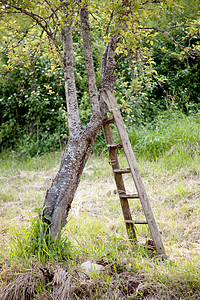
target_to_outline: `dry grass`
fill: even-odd
[[[19,269],[19,266],[15,266],[15,268],[9,268],[5,265],[3,265],[1,270],[0,277],[1,275],[1,280],[3,284],[0,287],[0,299],[3,300],[22,300],[33,299],[35,294],[41,290],[41,286],[43,285],[44,281],[43,275],[42,274],[38,269],[34,268],[24,270],[24,268]]]
[[[69,269],[65,264],[48,266],[53,275],[53,281],[47,283],[36,262],[29,270],[26,266],[19,267],[10,266],[9,253],[10,243],[14,228],[20,230],[26,226],[30,218],[29,213],[34,214],[34,209],[42,206],[46,190],[50,184],[58,169],[58,158],[48,167],[43,167],[42,158],[38,158],[38,168],[32,169],[28,165],[12,168],[2,168],[0,180],[1,187],[0,194],[0,272],[1,285],[0,299],[4,300],[15,299],[125,299],[200,299],[199,289],[200,257],[200,183],[200,159],[195,158],[194,163],[189,166],[178,168],[172,172],[169,168],[163,167],[164,163],[161,158],[158,162],[140,161],[139,165],[144,182],[163,241],[169,260],[164,263],[157,262],[136,252],[132,253],[126,234],[119,202],[110,166],[105,158],[96,158],[92,157],[85,168],[83,176],[75,197],[65,231],[77,252],[73,264]],[[106,271],[103,275],[92,278],[82,272],[79,264],[87,259],[102,262],[101,258],[106,258]],[[137,225],[138,238],[143,245],[150,236],[147,226]],[[133,218],[141,219],[143,216],[140,204],[137,200],[130,200]],[[131,178],[126,173],[125,178],[127,191],[131,194],[134,190]],[[122,155],[119,160],[122,166],[127,165]]]

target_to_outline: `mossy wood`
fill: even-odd
[[[117,143],[115,146],[110,125],[105,123],[103,125],[106,142],[108,147],[109,155],[110,162],[112,166],[118,192],[125,222],[129,238],[133,238],[136,240],[135,224],[148,224],[154,244],[159,255],[166,257],[164,247],[162,241],[151,207],[136,161],[130,142],[118,105],[117,101],[113,92],[108,90],[103,90],[102,95],[104,101],[113,115],[114,119],[121,141],[125,154],[128,163],[138,194],[134,194],[130,195],[126,194],[122,173],[127,173],[129,169],[120,169],[119,163],[117,157]],[[131,198],[139,198],[141,203],[142,207],[146,220],[144,221],[133,221],[131,214],[128,199]]]

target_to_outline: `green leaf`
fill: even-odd
[[[50,222],[52,225],[53,223],[53,221],[51,217],[47,215],[44,215],[44,218]]]

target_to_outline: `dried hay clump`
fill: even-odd
[[[39,272],[35,270],[28,270],[21,273],[16,274],[15,272],[13,275],[13,270],[5,270],[1,272],[0,276],[2,280],[0,288],[0,299],[3,300],[29,300],[34,299],[34,295],[35,295],[40,291],[44,281],[43,275]]]
[[[158,285],[149,282],[140,274],[127,271],[118,272],[114,271],[112,265],[108,265],[101,274],[90,276],[79,268],[68,271],[59,266],[55,270],[53,279],[49,285],[51,288],[51,294],[52,299],[57,300],[97,299],[102,300],[128,300],[126,299],[138,300],[142,299],[147,300],[157,300],[164,299],[169,300],[176,299],[172,293],[162,286],[158,284]]]

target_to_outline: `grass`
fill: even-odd
[[[53,248],[48,254],[44,244],[40,244],[46,251],[47,257],[40,256],[40,251],[30,252],[28,239],[35,237],[35,232],[31,237],[27,228],[37,229],[38,224],[34,218],[38,214],[34,211],[42,207],[46,190],[50,185],[59,167],[60,152],[38,157],[32,157],[20,158],[19,154],[13,153],[2,153],[0,157],[1,182],[0,199],[0,277],[1,281],[0,294],[0,299],[142,299],[200,299],[200,200],[200,169],[199,142],[199,123],[196,117],[183,118],[179,116],[168,121],[166,129],[162,120],[160,127],[156,123],[155,139],[157,134],[169,135],[168,140],[173,141],[156,156],[154,151],[146,155],[147,143],[139,146],[145,145],[144,149],[136,152],[140,170],[163,241],[169,259],[161,261],[146,249],[145,244],[150,237],[149,231],[146,225],[137,225],[137,232],[140,244],[139,248],[134,247],[129,243],[126,233],[120,206],[111,170],[107,157],[98,157],[92,156],[89,160],[85,169],[71,209],[67,224],[63,232],[63,240],[72,244],[70,250],[71,256],[70,260],[63,255],[58,257],[56,253],[60,246]],[[84,273],[81,267],[81,263],[88,260],[104,265],[104,270],[102,274],[90,277]],[[134,218],[142,219],[143,215],[139,200],[130,200],[131,209]],[[128,194],[134,192],[133,183],[129,175],[124,175],[126,187]],[[147,141],[154,138],[151,128],[143,133]],[[121,166],[126,167],[126,161],[122,152],[119,156]],[[155,150],[161,148],[165,138],[161,138],[159,147],[157,137]],[[44,275],[44,266],[50,275]],[[174,135],[177,128],[177,139]],[[52,274],[54,279],[49,279]]]
[[[61,231],[60,233],[61,239],[52,239],[51,233],[49,229],[49,225],[41,221],[41,213],[39,210],[36,217],[34,219],[30,214],[31,223],[29,227],[27,227],[25,231],[20,233],[16,230],[12,237],[12,246],[10,250],[10,260],[17,260],[24,259],[26,263],[31,258],[35,258],[39,262],[44,265],[48,260],[53,262],[65,260],[70,260],[71,256],[70,248],[71,248],[70,242],[62,236]]]
[[[166,154],[170,156],[174,151],[177,152],[177,157],[175,157],[175,162],[181,158],[183,163],[188,157],[188,153],[191,155],[200,152],[200,114],[186,116],[180,112],[169,112],[164,113],[163,115],[159,115],[156,120],[145,127],[135,128],[132,127],[128,128],[129,136],[135,153],[140,156],[146,158],[155,160],[160,157]]]

